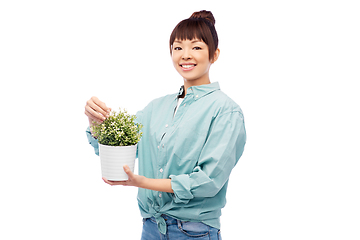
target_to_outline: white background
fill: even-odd
[[[0,2],[0,38],[1,122],[0,203],[0,239],[140,239],[142,223],[137,205],[135,188],[109,187],[101,179],[99,159],[88,144],[84,133],[88,123],[84,113],[85,102],[94,94],[114,109],[124,107],[133,114],[145,107],[151,99],[179,91],[182,79],[173,68],[169,54],[168,41],[171,32],[177,23],[199,10],[211,10],[216,18],[221,52],[220,59],[211,67],[211,81],[219,81],[222,90],[237,102],[244,111],[248,140],[244,154],[231,175],[227,198],[228,202],[221,219],[223,239],[259,240],[264,239],[360,239],[360,169],[359,138],[360,22],[358,1],[327,1],[323,0],[283,1],[99,1],[88,0],[38,1],[12,1]]]

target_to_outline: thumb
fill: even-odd
[[[123,168],[126,174],[127,174],[130,178],[133,174],[128,165],[124,165]]]

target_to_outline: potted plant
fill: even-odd
[[[94,137],[98,138],[99,148],[99,154],[101,162],[102,177],[114,181],[121,181],[128,180],[128,176],[123,169],[123,165],[128,165],[132,172],[134,171],[137,146],[142,134],[140,131],[143,126],[134,122],[137,116],[128,114],[126,110],[122,111],[120,108],[118,112],[112,111],[109,117],[100,124],[94,124],[91,127],[91,131]]]

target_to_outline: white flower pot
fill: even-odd
[[[123,181],[128,180],[128,175],[124,172],[123,167],[124,165],[128,165],[132,172],[134,172],[136,153],[137,145],[129,146],[111,146],[99,144],[99,152],[101,163],[102,177],[112,181]]]

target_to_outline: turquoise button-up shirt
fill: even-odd
[[[157,221],[160,232],[166,233],[166,225],[162,215],[163,214],[185,221],[203,222],[208,225],[219,229],[221,210],[225,205],[227,187],[230,174],[243,152],[246,140],[246,136],[243,113],[239,106],[219,89],[219,84],[216,82],[211,84],[189,87],[183,101],[174,115],[178,99],[182,92],[165,96],[154,100],[142,110],[138,112],[136,121],[143,125],[143,135],[138,145],[139,174],[148,178],[163,179],[171,179],[171,183],[174,193],[168,193],[139,188],[138,193],[138,204],[143,218],[155,217]],[[92,138],[88,129],[89,142],[95,149],[98,154],[98,145],[96,139]]]

